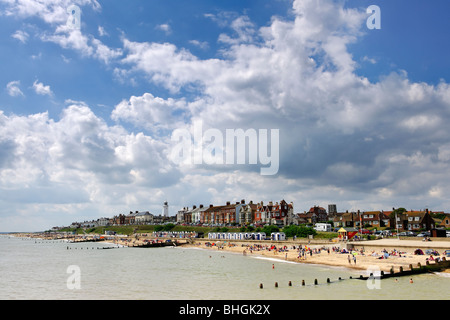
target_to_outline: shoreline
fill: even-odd
[[[246,243],[238,241],[217,242],[214,246],[208,244],[216,243],[212,240],[203,240],[195,239],[193,244],[186,245],[183,247],[193,247],[207,250],[232,252],[246,256],[269,258],[275,262],[277,261],[331,266],[334,267],[342,267],[355,270],[370,270],[378,267],[380,271],[390,272],[391,268],[397,273],[401,269],[409,270],[411,266],[415,268],[419,265],[425,266],[430,255],[414,255],[414,250],[412,246],[409,251],[401,251],[387,250],[389,254],[387,259],[383,258],[384,251],[369,250],[351,249],[346,253],[340,253],[343,248],[340,244],[336,243],[330,244],[313,244],[309,245],[297,244],[290,242],[258,242]],[[434,261],[430,261],[429,264],[433,265],[438,257],[442,259],[444,250],[436,250],[441,254],[438,256],[433,256]],[[298,250],[301,245],[301,249],[307,249],[304,255]],[[450,273],[450,269],[447,269],[441,272]],[[450,242],[448,247],[450,250]]]

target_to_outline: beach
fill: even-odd
[[[188,245],[207,250],[221,250],[240,254],[248,256],[258,256],[300,263],[324,265],[349,268],[363,270],[374,269],[374,267],[378,267],[380,271],[389,272],[392,267],[395,272],[399,271],[401,267],[406,270],[411,266],[416,267],[420,264],[423,266],[427,264],[427,259],[430,259],[430,255],[418,255],[414,254],[415,249],[420,249],[425,253],[428,248],[432,247],[441,255],[432,257],[430,264],[434,263],[437,257],[443,258],[443,253],[446,249],[450,249],[450,242],[446,241],[439,241],[425,242],[414,240],[407,240],[387,239],[370,241],[349,243],[323,243],[305,244],[288,241],[273,242],[267,241],[225,241],[203,240],[196,239],[193,244]],[[345,249],[343,254],[343,248],[353,247],[350,249]],[[444,272],[450,272],[449,268]]]

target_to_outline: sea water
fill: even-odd
[[[332,267],[291,262],[251,255],[246,256],[229,252],[180,247],[174,248],[126,248],[104,243],[72,243],[35,239],[19,238],[3,235],[0,239],[0,299],[37,299],[41,300],[68,299],[101,299],[223,300],[312,300],[336,299],[340,300],[357,299],[399,299],[403,300],[428,299],[450,299],[450,278],[448,273],[414,275],[412,285],[409,277],[381,280],[378,286],[368,285],[367,281],[355,279],[365,272],[341,267]],[[113,249],[102,249],[109,246]]]

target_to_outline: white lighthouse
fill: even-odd
[[[168,203],[169,202],[165,201],[163,207],[163,216],[165,217],[169,217],[169,208]]]

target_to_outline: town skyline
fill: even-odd
[[[229,200],[224,204],[205,206],[201,204],[182,208],[174,215],[167,215],[168,201],[164,202],[162,213],[156,214],[149,211],[129,211],[129,213],[120,213],[109,217],[103,217],[96,220],[79,222],[75,221],[69,226],[54,226],[52,230],[58,230],[62,228],[88,228],[127,225],[137,225],[174,223],[184,225],[224,225],[237,226],[260,225],[275,225],[282,226],[306,224],[313,224],[321,222],[330,222],[335,226],[353,227],[357,226],[361,228],[360,222],[366,222],[376,228],[396,228],[393,221],[396,213],[406,216],[404,225],[400,227],[401,231],[424,229],[417,224],[413,227],[406,227],[408,215],[420,217],[427,220],[424,224],[429,229],[437,227],[429,214],[442,214],[449,217],[445,220],[450,221],[450,214],[443,211],[431,211],[426,208],[422,210],[408,210],[404,207],[394,208],[389,210],[351,211],[338,211],[336,204],[328,204],[328,210],[323,207],[316,205],[302,212],[296,212],[293,202],[280,201],[256,202],[251,201],[247,202],[243,199],[232,204]],[[443,226],[449,227],[450,223],[446,222]]]

